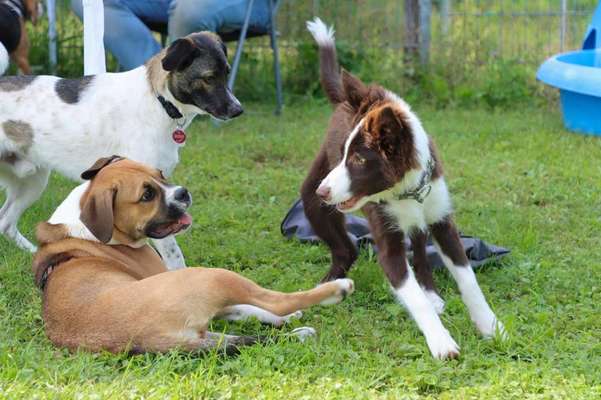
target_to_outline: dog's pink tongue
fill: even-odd
[[[187,213],[185,213],[179,218],[178,223],[182,225],[191,225],[192,223],[192,217]]]

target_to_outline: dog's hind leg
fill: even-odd
[[[175,270],[179,269],[186,268],[185,260],[182,252],[180,248],[177,243],[174,235],[170,235],[162,239],[153,239],[152,242],[154,246],[161,256],[166,266],[169,270]]]
[[[246,304],[240,304],[224,308],[216,317],[222,319],[232,321],[243,321],[252,318],[257,318],[262,323],[279,327],[289,322],[290,320],[302,317],[302,311],[297,311],[285,316],[279,316],[261,308]]]
[[[201,333],[194,333],[195,338],[171,338],[169,337],[147,338],[143,346],[134,346],[129,353],[154,352],[168,352],[177,349],[192,352],[208,352],[213,351],[222,352],[228,355],[234,355],[239,353],[241,348],[259,343],[265,343],[269,341],[268,336],[258,335],[254,336],[242,335],[244,336],[217,333],[208,331]],[[289,335],[297,338],[302,342],[309,337],[315,336],[316,333],[314,329],[309,327],[301,327],[293,330]]]
[[[329,271],[321,281],[324,282],[346,277],[347,273],[357,258],[357,250],[347,234],[345,227],[345,218],[343,214],[336,210],[333,206],[327,205],[321,201],[315,192],[322,180],[328,174],[327,155],[322,151],[318,156],[314,163],[308,176],[301,188],[301,195],[303,202],[305,214],[316,234],[329,246],[331,253],[331,266]]]
[[[36,247],[18,231],[18,222],[23,212],[34,202],[38,199],[48,183],[49,170],[45,169],[39,169],[28,177],[20,178],[3,173],[0,174],[0,184],[6,187],[7,194],[5,202],[3,206],[0,210],[0,231],[15,242],[20,248],[34,252],[36,251]]]
[[[291,314],[318,304],[329,305],[338,303],[354,291],[354,282],[349,279],[340,279],[324,283],[310,290],[287,293],[266,289],[236,273],[227,270],[209,269],[204,269],[204,279],[211,288],[219,288],[219,293],[215,293],[215,296],[219,295],[225,298],[228,306],[240,304],[249,304],[279,316],[287,316]]]

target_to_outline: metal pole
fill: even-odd
[[[419,4],[417,0],[404,0],[404,23],[403,54],[405,63],[412,64],[415,60],[417,52],[419,40],[419,30],[418,32],[420,21]]]
[[[53,75],[56,74],[57,60],[57,42],[56,19],[56,0],[47,0],[48,26],[48,35],[49,41],[48,45],[49,57],[49,61],[50,71]]]
[[[420,60],[421,64],[428,64],[429,60],[430,47],[431,39],[431,24],[432,2],[431,0],[420,0],[419,3],[419,52]]]
[[[561,0],[561,18],[560,39],[560,51],[563,52],[564,50],[566,37],[567,23],[567,0]]]
[[[450,23],[451,1],[449,0],[441,0],[440,3],[441,25],[441,30],[444,35],[448,34]]]
[[[238,42],[230,75],[228,81],[228,87],[233,93],[234,89],[234,85],[239,66],[240,61],[244,43],[245,42],[250,19],[254,0],[249,0],[246,11],[245,16],[244,23],[240,32],[240,36]]]
[[[84,30],[84,75],[94,75],[106,72],[106,64],[103,37],[104,37],[104,8],[102,0],[83,0]]]

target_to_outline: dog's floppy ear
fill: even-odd
[[[350,73],[343,69],[342,72],[342,83],[346,99],[350,104],[353,108],[358,108],[363,100],[368,94],[368,89],[366,85],[360,80],[356,77]]]
[[[394,156],[400,150],[407,148],[412,148],[412,146],[403,146],[402,141],[410,140],[411,136],[406,123],[396,110],[390,106],[384,106],[378,113],[367,121],[367,128],[371,135],[374,139],[383,153],[390,157]]]
[[[112,239],[114,221],[113,210],[113,204],[116,193],[116,189],[112,188],[103,188],[96,190],[92,188],[87,194],[81,205],[80,219],[83,223],[97,239],[104,243],[108,243]]]
[[[226,60],[228,56],[227,47],[222,39],[218,35],[218,41],[224,54],[226,58]]]
[[[184,69],[190,65],[196,56],[197,57],[200,53],[199,48],[195,45],[193,41],[187,38],[182,38],[174,41],[168,48],[165,56],[162,60],[162,65],[164,70],[169,71],[177,70],[180,71]]]
[[[113,155],[108,157],[99,158],[93,165],[81,174],[81,178],[85,180],[89,180],[94,178],[100,170],[113,162],[123,159],[123,157],[117,155]]]

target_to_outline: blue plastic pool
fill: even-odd
[[[592,22],[587,31],[582,50],[556,55],[547,60],[542,64],[537,73],[537,79],[560,90],[560,99],[564,121],[567,128],[579,132],[601,136],[601,3],[594,14]]]

